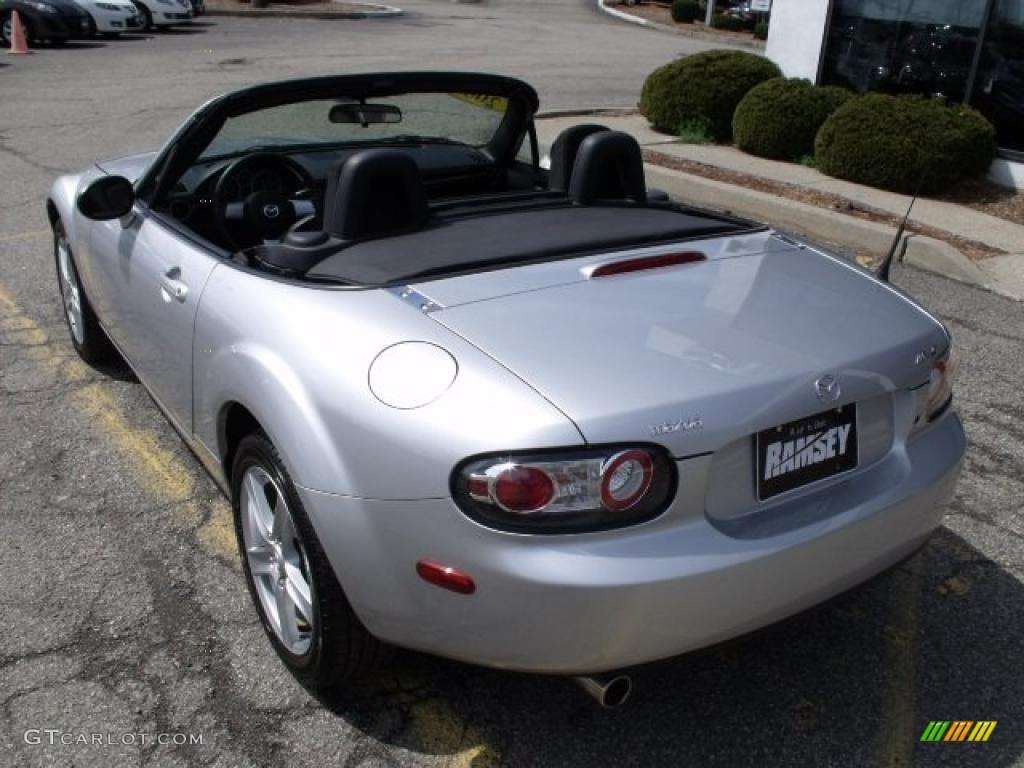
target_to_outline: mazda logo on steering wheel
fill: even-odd
[[[280,210],[278,205],[272,203],[264,205],[263,210],[263,215],[268,219],[276,219],[280,214]]]

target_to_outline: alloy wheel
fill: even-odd
[[[313,634],[312,590],[307,559],[282,490],[269,474],[260,466],[251,466],[246,471],[241,484],[240,506],[245,553],[251,576],[265,616],[280,643],[293,655],[302,656],[310,650]]]
[[[60,234],[57,244],[61,291],[67,321],[74,340],[80,345],[84,343],[84,331],[81,292],[76,273],[73,266],[69,247],[65,237]]]

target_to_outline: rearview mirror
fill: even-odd
[[[400,123],[402,119],[402,113],[399,107],[387,104],[368,104],[347,103],[335,105],[331,109],[329,115],[330,123],[351,124],[360,124],[365,127],[371,124],[391,124]]]
[[[131,212],[135,199],[133,184],[122,176],[102,176],[89,183],[77,198],[77,207],[80,213],[89,219],[103,221],[121,218]]]

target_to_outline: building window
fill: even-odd
[[[995,124],[999,144],[1003,149],[1024,152],[1024,0],[834,0],[820,76],[823,83],[842,85],[861,92],[912,93],[970,102]]]
[[[894,93],[920,93],[946,97],[953,100],[963,100],[966,94],[972,64],[985,14],[986,0],[835,0],[828,34],[822,78],[825,83],[843,85],[858,91],[880,91]]]
[[[1024,0],[996,0],[991,10],[982,47],[978,70],[970,100],[996,127],[998,143],[1002,148],[1024,153]]]

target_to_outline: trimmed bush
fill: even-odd
[[[671,14],[673,21],[684,23],[693,23],[701,14],[699,4],[697,0],[673,0],[671,7]]]
[[[774,159],[795,160],[814,152],[815,137],[825,120],[841,105],[854,96],[852,92],[835,86],[815,87],[809,80],[777,78],[758,84],[746,94],[737,107],[733,119],[733,134],[737,147],[753,155]]]
[[[769,25],[764,22],[760,22],[755,25],[753,32],[754,38],[758,40],[767,40],[769,31]]]
[[[895,96],[873,93],[852,99],[834,112],[824,123],[815,141],[815,156],[818,167],[822,172],[838,178],[904,193],[915,192],[920,181],[922,191],[936,192],[946,189],[963,177],[983,175],[995,154],[995,132],[993,126],[973,108],[918,96]]]
[[[709,135],[717,141],[728,141],[732,134],[732,117],[738,103],[751,88],[764,81],[782,75],[777,66],[766,58],[741,51],[713,50],[676,60],[653,71],[644,82],[640,103],[640,110],[656,130],[673,134],[677,133],[683,124],[701,123],[707,127]]]
[[[721,14],[715,14],[712,18],[712,28],[719,29],[726,31],[743,31],[747,26],[746,22],[737,17]]]

